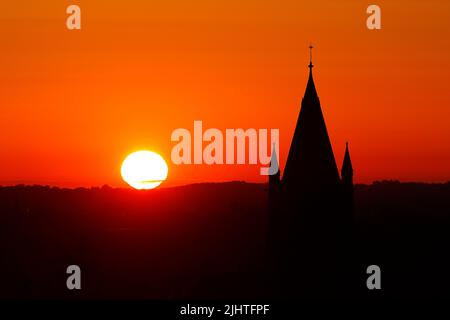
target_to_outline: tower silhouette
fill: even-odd
[[[326,292],[333,294],[338,292],[343,280],[342,276],[345,268],[342,259],[347,259],[353,209],[353,170],[347,145],[340,178],[313,77],[312,46],[310,46],[309,76],[300,111],[281,181],[278,175],[269,177],[269,228],[268,245],[270,264],[279,288],[284,288],[280,295],[291,296],[304,293],[309,296]]]

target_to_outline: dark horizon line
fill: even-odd
[[[262,182],[250,182],[242,180],[233,180],[229,181],[210,181],[189,183],[181,185],[169,186],[162,186],[151,189],[135,189],[131,187],[113,187],[107,184],[99,186],[87,186],[65,187],[54,185],[33,183],[35,184],[20,183],[9,185],[4,185],[0,184],[0,188],[31,188],[35,187],[55,189],[66,190],[73,190],[84,189],[88,190],[99,189],[125,190],[130,191],[134,191],[147,192],[159,190],[164,190],[203,185],[234,184],[262,185],[260,186],[268,185],[268,182],[260,183]],[[384,179],[380,180],[375,180],[370,183],[355,183],[355,186],[369,186],[381,184],[412,184],[435,185],[443,185],[450,184],[450,180],[438,182],[412,181],[401,181],[397,179]]]

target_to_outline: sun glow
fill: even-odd
[[[121,173],[123,180],[129,184],[132,187],[136,189],[152,189],[158,187],[167,178],[168,170],[168,166],[162,157],[158,154],[151,151],[142,150],[131,153],[123,162],[121,168]]]

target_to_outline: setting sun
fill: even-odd
[[[155,152],[142,150],[131,153],[122,163],[121,171],[122,179],[135,189],[152,189],[157,187],[167,178],[168,170],[168,166],[162,157]]]

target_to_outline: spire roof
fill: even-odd
[[[305,92],[304,97],[305,98],[314,98],[318,97],[314,82],[312,72],[312,66],[310,66],[309,76]]]
[[[270,172],[271,175],[278,173],[279,173],[279,168],[278,159],[276,151],[276,145],[277,144],[273,143],[272,148],[272,153],[270,163],[270,167],[276,168],[276,171],[274,172]]]
[[[342,168],[341,170],[343,176],[344,174],[345,173],[353,173],[353,169],[350,156],[348,145],[348,142],[346,142],[346,148],[343,163]]]
[[[294,192],[304,190],[307,192],[314,192],[314,190],[324,190],[332,188],[340,184],[340,179],[331,144],[327,131],[319,100],[312,75],[312,46],[310,46],[309,76],[304,96],[302,100],[300,112],[288,156],[283,176],[283,184]]]
[[[276,145],[274,142],[272,145],[272,151],[271,160],[270,162],[277,165],[278,167],[278,162],[276,150]]]

